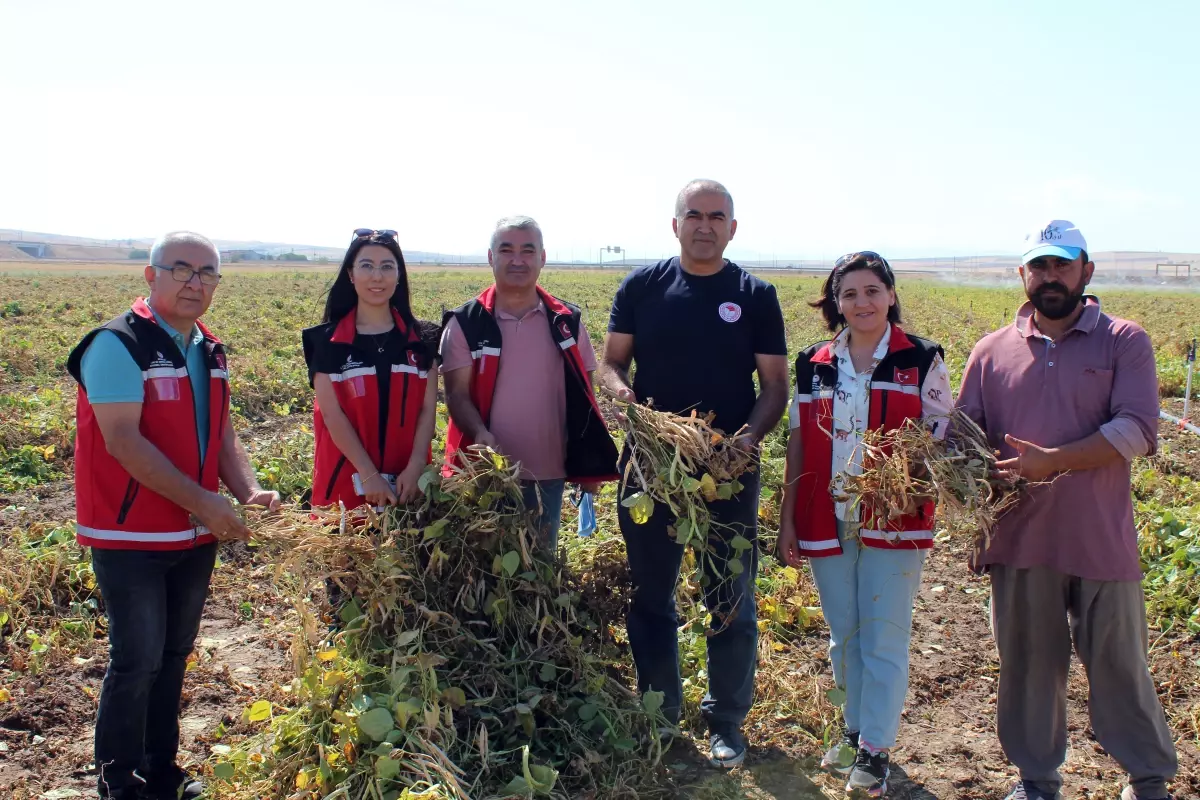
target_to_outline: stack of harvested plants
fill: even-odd
[[[457,800],[506,796],[635,797],[651,790],[662,745],[650,732],[662,725],[662,693],[650,692],[640,699],[623,684],[618,649],[601,617],[612,618],[612,607],[592,610],[581,582],[536,547],[530,516],[522,510],[517,469],[499,456],[484,453],[443,478],[435,464],[420,479],[424,498],[417,508],[393,509],[351,525],[346,514],[292,511],[254,521],[255,537],[310,589],[328,574],[349,576],[354,593],[340,611],[340,628],[332,634],[298,596],[305,623],[293,649],[297,670],[281,708],[268,707],[256,716],[267,730],[219,754],[215,767],[217,800],[276,800],[442,798]],[[588,571],[598,576],[618,571],[598,555]]]
[[[865,433],[859,446],[862,450],[862,473],[858,475],[843,474],[835,476],[831,488],[837,500],[856,502],[866,513],[862,518],[875,529],[884,530],[888,521],[915,513],[923,503],[932,500],[937,504],[937,519],[952,537],[972,537],[977,553],[988,548],[996,521],[1017,499],[1020,483],[995,475],[997,458],[983,430],[964,413],[956,409],[949,416],[949,433],[943,440],[935,437],[924,420],[909,420],[901,427],[892,431],[870,430]]]

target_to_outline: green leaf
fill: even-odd
[[[223,780],[229,780],[233,779],[235,772],[233,764],[227,761],[217,762],[213,769],[214,777]]]
[[[627,737],[612,741],[612,746],[616,749],[625,752],[631,752],[636,749],[638,743],[634,739]]]
[[[691,477],[685,477],[682,483],[682,487],[686,492],[691,493],[699,490],[701,483],[698,479]]]
[[[393,644],[393,649],[397,649],[404,648],[411,644],[417,639],[421,632],[419,628],[404,631],[397,635]]]
[[[642,496],[643,492],[636,492],[628,495],[621,501],[621,505],[626,508],[631,508],[638,500]]]
[[[443,691],[442,696],[452,707],[457,709],[465,706],[467,702],[465,691],[459,687],[449,687]]]
[[[444,518],[436,521],[424,529],[423,541],[427,541],[441,537],[449,521],[448,519]]]
[[[733,497],[734,491],[733,483],[723,483],[717,486],[716,495],[718,500],[729,500]]]
[[[654,510],[654,501],[647,493],[639,493],[635,502],[629,508],[630,517],[635,524],[641,525],[648,522]]]
[[[826,697],[831,704],[835,706],[842,706],[846,701],[846,691],[837,687],[829,689],[826,693]]]
[[[501,562],[502,568],[505,574],[510,577],[514,575],[519,568],[521,563],[520,558],[520,554],[515,551],[509,551],[503,555]]]
[[[363,612],[356,600],[353,599],[344,605],[339,613],[339,617],[343,623],[349,624],[363,616]]]
[[[731,574],[735,576],[741,575],[744,571],[744,566],[740,560],[732,559],[728,563],[728,567]]]
[[[385,757],[389,756],[394,748],[393,743],[390,743],[385,740],[384,742],[379,744],[372,750],[370,752],[379,757]]]
[[[389,757],[385,756],[377,759],[375,766],[376,776],[381,781],[388,781],[396,777],[400,772],[401,766],[400,762]]]
[[[557,675],[557,670],[554,664],[547,663],[542,666],[539,675],[539,677],[542,683],[547,683],[553,681]]]
[[[417,483],[418,490],[427,495],[430,485],[435,484],[439,479],[439,474],[436,467],[425,468]]]
[[[586,703],[579,707],[578,714],[580,720],[586,722],[590,721],[596,717],[599,711],[598,707],[592,703]]]
[[[263,721],[269,719],[272,714],[272,710],[271,703],[266,700],[259,700],[252,704],[248,713],[248,720],[253,723]]]
[[[663,706],[665,696],[663,691],[648,691],[643,694],[642,701],[643,708],[648,714],[653,715],[657,713]]]
[[[735,552],[740,554],[743,551],[751,549],[752,543],[742,535],[735,535],[729,544]]]
[[[394,726],[394,720],[391,713],[385,708],[376,707],[358,717],[357,723],[360,733],[377,742],[383,741]]]

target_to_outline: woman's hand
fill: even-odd
[[[799,569],[803,564],[803,559],[800,552],[794,520],[788,519],[781,520],[777,544],[778,553],[789,566]]]
[[[421,497],[422,493],[418,487],[419,480],[424,470],[424,463],[417,462],[409,464],[396,478],[396,495],[400,504],[407,504]]]
[[[396,495],[383,477],[376,472],[363,483],[364,495],[368,504],[376,507],[396,504]]]

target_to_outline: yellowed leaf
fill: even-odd
[[[333,660],[338,656],[338,651],[334,648],[318,651],[316,654],[317,659],[323,662],[328,662]]]
[[[7,702],[11,700],[11,694],[9,690],[0,688],[0,702]]]
[[[295,787],[302,790],[308,786],[310,781],[308,773],[305,771],[301,771],[297,773],[295,780]]]

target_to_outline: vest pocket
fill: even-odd
[[[127,485],[127,488],[116,520],[117,524],[123,524],[135,500],[141,485],[136,480],[131,477]]]
[[[341,455],[333,470],[325,493],[327,498],[332,496],[336,482],[341,470],[347,461],[346,455]]]

